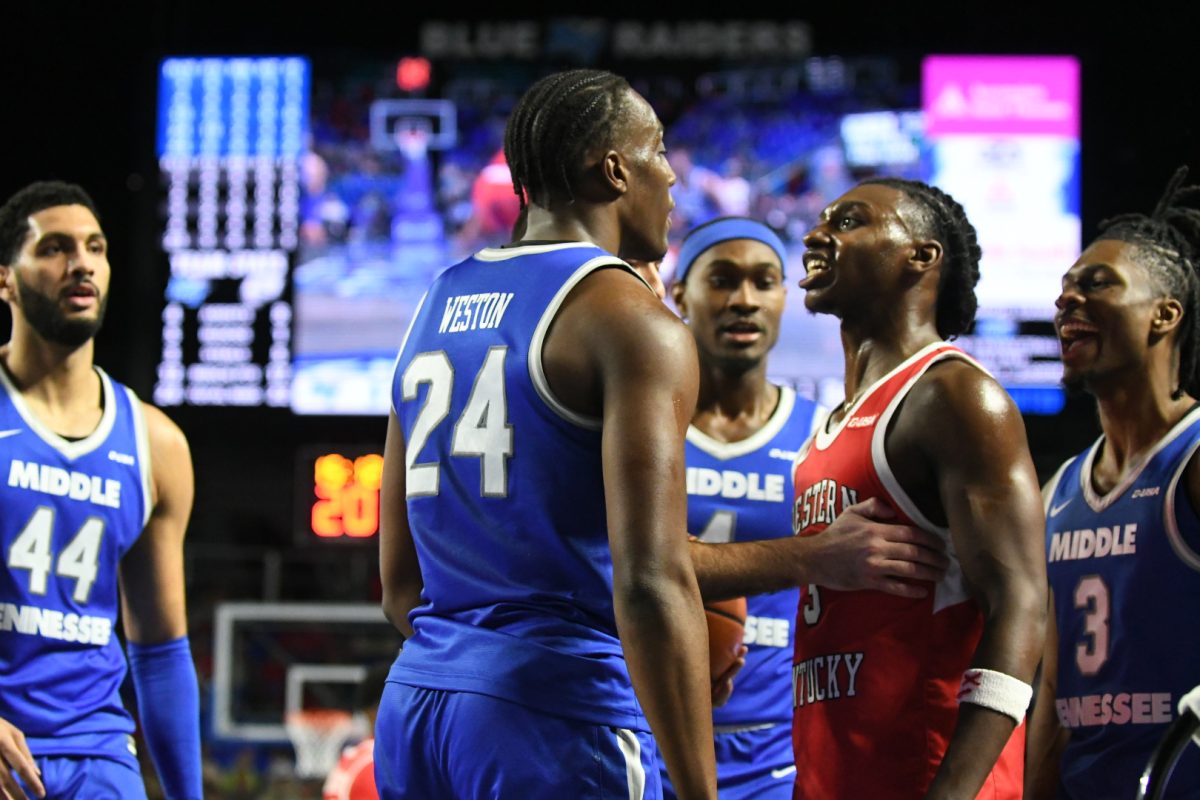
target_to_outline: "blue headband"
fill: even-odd
[[[764,224],[744,217],[725,217],[702,225],[692,230],[685,238],[678,257],[676,269],[677,281],[681,283],[686,280],[687,273],[695,260],[704,252],[715,245],[729,240],[746,239],[761,242],[774,250],[780,261],[781,270],[785,270],[787,260],[785,246],[777,234]]]

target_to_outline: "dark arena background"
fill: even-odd
[[[319,797],[320,756],[302,717],[306,709],[346,710],[366,666],[393,658],[400,640],[378,611],[377,501],[392,359],[422,289],[439,269],[487,243],[507,240],[514,201],[499,150],[505,117],[523,88],[551,69],[595,65],[626,75],[661,114],[678,184],[673,248],[687,227],[722,213],[749,213],[781,232],[791,252],[789,283],[801,271],[799,238],[823,205],[859,178],[888,173],[939,182],[966,203],[984,238],[984,301],[978,328],[966,343],[1019,399],[1041,479],[1099,434],[1091,401],[1062,394],[1050,319],[1058,280],[1104,217],[1149,208],[1178,164],[1200,169],[1194,30],[1163,7],[1073,13],[1041,3],[1036,12],[933,13],[927,5],[797,5],[786,17],[753,8],[694,19],[667,8],[587,10],[501,4],[479,15],[412,4],[278,5],[190,1],[154,4],[58,4],[6,8],[1,62],[5,155],[0,190],[6,197],[33,179],[57,178],[81,183],[97,201],[111,246],[112,296],[96,362],[174,418],[191,440],[197,494],[186,550],[191,641],[200,674],[210,797]],[[931,56],[1039,56],[1022,81],[1066,81],[1069,109],[1061,129],[956,132],[935,122],[947,102]],[[773,377],[831,405],[841,398],[837,327],[804,315],[793,284]],[[297,761],[288,737],[307,737],[311,752]],[[996,69],[978,58],[950,69]],[[0,341],[8,338],[7,311],[0,311]]]

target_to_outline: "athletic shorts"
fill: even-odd
[[[63,756],[45,756],[34,759],[41,772],[41,779],[47,791],[46,800],[146,800],[146,793],[141,774],[129,764],[106,758]],[[32,791],[17,779],[30,798],[36,797]]]
[[[717,731],[715,735],[715,748],[719,795],[722,800],[740,800],[753,798],[757,800],[791,800],[796,773],[791,738],[791,722],[785,722],[764,727],[733,731]],[[675,794],[664,769],[662,773],[664,796],[668,800],[674,800]]]
[[[662,797],[657,753],[652,734],[550,716],[504,700],[474,693],[426,689],[389,681],[383,694],[376,723],[375,774],[381,800],[419,799],[460,800],[525,800],[602,799],[658,800]]]

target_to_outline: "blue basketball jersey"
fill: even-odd
[[[1085,453],[1066,463],[1052,481],[1046,506],[1048,573],[1058,630],[1057,716],[1070,735],[1061,766],[1061,795],[1074,798],[1132,797],[1151,753],[1172,720],[1180,697],[1200,682],[1200,639],[1193,625],[1200,614],[1200,522],[1181,481],[1187,463],[1200,443],[1200,411],[1198,407],[1185,416],[1159,443],[1142,465],[1104,496],[1097,495],[1091,480],[1093,464],[1103,445],[1103,437]],[[1167,797],[1200,797],[1200,754],[1185,751],[1168,786]]]
[[[141,406],[135,394],[97,369],[104,395],[101,422],[89,437],[70,442],[47,429],[30,411],[5,370],[0,370],[0,533],[4,565],[0,575],[0,715],[22,730],[34,755],[94,755],[130,759],[134,723],[118,697],[127,666],[115,629],[118,613],[118,563],[143,530],[150,511],[148,442]]]
[[[767,423],[750,437],[738,442],[719,442],[692,425],[687,431],[686,452],[689,532],[704,542],[721,543],[787,537],[793,535],[792,516],[793,494],[791,471],[795,455],[812,431],[817,406],[788,387],[781,387],[778,405]],[[748,597],[745,642],[749,649],[745,666],[735,679],[735,689],[728,703],[714,710],[714,724],[722,726],[792,721],[791,681],[792,631],[799,599],[798,588],[784,591]]]
[[[412,686],[487,694],[554,715],[624,728],[647,730],[630,681],[616,629],[612,599],[612,562],[608,542],[601,461],[600,421],[574,413],[555,398],[543,372],[541,354],[547,330],[568,292],[591,272],[606,267],[631,268],[592,244],[561,243],[485,250],[443,272],[425,296],[398,357],[393,384],[393,406],[407,445],[406,483],[408,516],[424,582],[421,603],[410,616],[414,631],[392,669],[392,679]]]

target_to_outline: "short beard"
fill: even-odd
[[[38,291],[22,280],[18,271],[17,278],[21,311],[29,324],[44,340],[70,348],[76,349],[92,339],[101,328],[107,305],[107,295],[101,295],[98,311],[94,319],[69,319],[64,315],[55,299]]]
[[[1061,384],[1066,391],[1067,395],[1073,397],[1091,394],[1086,375],[1081,375],[1068,379],[1065,377],[1061,380]]]

